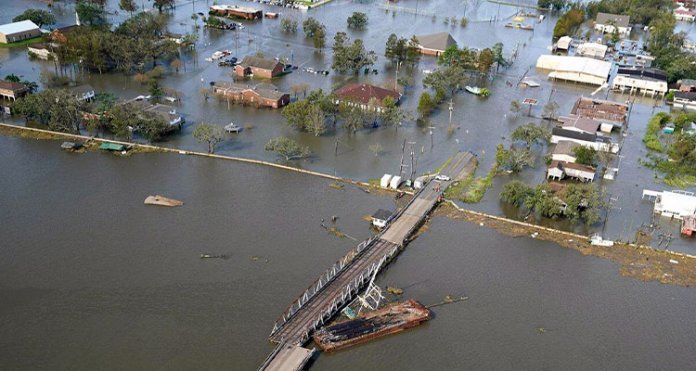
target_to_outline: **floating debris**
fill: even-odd
[[[182,206],[184,203],[181,201],[169,198],[159,195],[154,196],[150,195],[145,199],[144,204],[152,205],[165,206],[171,207]]]
[[[226,255],[222,254],[201,254],[200,257],[202,259],[226,259],[230,258]]]
[[[426,306],[428,309],[433,307],[444,306],[442,305],[450,304],[463,301],[468,300],[468,297],[464,296],[462,296],[458,298],[453,298],[451,295],[447,295],[442,302],[437,303]]]
[[[334,189],[343,189],[344,187],[344,185],[342,184],[334,183],[330,183],[329,186],[330,187]]]
[[[402,295],[403,293],[403,289],[396,287],[387,286],[386,291],[394,295]]]
[[[255,255],[250,257],[250,260],[254,261],[258,261],[262,260],[267,263],[270,261],[266,258],[261,257],[259,256],[255,256]]]

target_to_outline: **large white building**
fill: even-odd
[[[551,71],[548,75],[550,78],[576,82],[594,85],[601,85],[607,82],[612,67],[612,63],[584,57],[547,55],[543,55],[538,58],[536,66],[538,68]]]
[[[661,96],[667,93],[668,89],[667,76],[665,72],[652,68],[646,68],[642,69],[634,68],[619,68],[617,74],[612,83],[612,88],[618,90],[632,94],[635,92],[642,92],[644,96],[648,94],[651,96],[659,95]]]
[[[657,213],[663,216],[680,219],[686,216],[695,215],[696,213],[696,197],[693,192],[682,191],[678,190],[672,191],[661,191],[643,190],[643,198],[655,199],[654,208],[654,213]]]
[[[606,13],[598,13],[596,18],[595,23],[594,29],[599,32],[613,34],[616,30],[621,37],[626,36],[631,32],[630,21],[630,16],[612,14]]]

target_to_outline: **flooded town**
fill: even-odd
[[[606,369],[692,369],[696,359],[693,285],[696,281],[696,2],[690,0],[508,0],[21,0],[3,2],[0,14],[0,284],[0,369],[230,369],[239,370]]]

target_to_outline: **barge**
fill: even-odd
[[[343,349],[355,345],[367,342],[380,337],[396,333],[421,324],[431,318],[431,314],[429,310],[417,301],[411,299],[404,302],[390,304],[383,308],[362,314],[357,318],[322,328],[313,335],[313,340],[320,349],[325,352],[331,352]]]

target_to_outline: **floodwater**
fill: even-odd
[[[319,226],[320,220],[338,216],[338,228],[360,240],[370,235],[363,215],[395,205],[390,197],[368,195],[351,186],[336,191],[327,180],[265,167],[172,154],[148,154],[122,158],[104,153],[69,154],[59,150],[59,142],[0,137],[0,189],[0,349],[0,369],[216,369],[253,370],[273,348],[266,340],[275,319],[310,282],[354,245],[353,241],[332,236]],[[690,369],[696,361],[693,289],[640,282],[620,276],[617,265],[539,240],[508,237],[477,225],[435,217],[428,231],[416,239],[378,278],[378,284],[404,288],[405,296],[429,304],[441,301],[445,295],[470,297],[467,301],[434,309],[435,318],[421,327],[334,355],[320,355],[313,370],[536,369]],[[163,194],[186,202],[177,209],[146,206],[141,202],[148,194]],[[228,254],[230,259],[199,259],[201,253]]]
[[[539,55],[549,53],[551,36],[556,17],[552,15],[539,24],[531,17],[526,22],[535,24],[534,32],[505,28],[504,23],[516,13],[517,7],[499,5],[482,0],[454,1],[436,1],[402,0],[396,5],[403,9],[392,12],[383,10],[381,2],[336,1],[307,12],[233,0],[224,3],[259,7],[302,21],[311,15],[327,26],[327,48],[319,54],[300,30],[293,36],[279,30],[279,20],[246,21],[243,31],[194,30],[193,12],[206,12],[212,1],[180,1],[170,16],[169,30],[180,33],[198,32],[197,54],[181,54],[185,65],[181,73],[169,72],[161,84],[183,94],[183,102],[177,109],[187,121],[181,134],[171,136],[163,145],[192,150],[205,149],[190,136],[196,124],[206,122],[224,125],[230,122],[254,127],[219,145],[218,153],[274,161],[277,157],[263,149],[269,139],[279,136],[288,136],[309,147],[314,155],[291,165],[360,180],[378,178],[385,173],[398,173],[404,141],[412,142],[417,164],[416,173],[432,171],[458,150],[469,150],[479,155],[480,163],[479,175],[487,172],[493,162],[496,144],[509,144],[510,133],[519,125],[528,122],[551,125],[539,119],[544,104],[552,99],[560,105],[559,114],[566,114],[579,96],[592,94],[596,87],[548,80],[534,66]],[[492,97],[483,99],[464,93],[454,96],[453,123],[459,128],[452,136],[447,133],[449,114],[446,103],[435,111],[427,123],[421,125],[406,119],[400,127],[367,129],[350,136],[342,129],[317,137],[289,129],[278,111],[236,106],[212,99],[205,101],[198,91],[213,81],[231,81],[231,68],[203,61],[216,50],[229,49],[239,58],[259,52],[268,57],[286,58],[294,65],[324,69],[330,68],[332,36],[338,31],[346,31],[350,37],[363,39],[367,49],[382,55],[387,37],[391,32],[403,37],[449,31],[461,46],[484,48],[499,42],[504,43],[506,56],[518,49],[518,57],[510,68],[501,70],[492,81],[471,81],[477,85],[490,87]],[[637,226],[652,223],[652,203],[640,200],[643,188],[658,190],[669,189],[652,170],[640,166],[639,161],[647,155],[641,140],[649,117],[656,112],[670,110],[660,100],[603,92],[597,95],[621,102],[635,98],[626,138],[614,137],[623,141],[621,162],[617,159],[613,165],[621,168],[615,181],[600,181],[613,205],[606,223],[589,228],[560,221],[541,220],[544,224],[584,233],[603,232],[606,238],[632,241]],[[379,85],[393,84],[396,69],[381,56],[375,66],[379,75],[315,75],[299,70],[271,82],[287,92],[293,84],[307,83],[313,89],[333,90],[350,81],[370,82]],[[130,75],[85,73],[77,76],[79,80],[91,84],[97,91],[112,92],[123,99],[147,93],[147,87],[136,83]],[[52,62],[28,61],[25,49],[0,49],[1,73],[15,73],[35,82],[41,73],[54,71]],[[400,73],[413,75],[415,84],[404,92],[402,108],[414,113],[421,92],[423,71],[436,68],[435,58],[424,57],[415,69],[403,68]],[[466,206],[493,214],[517,218],[519,213],[500,203],[498,193],[511,176],[499,176],[480,204]],[[696,245],[692,240],[678,237],[678,223],[658,218],[664,232],[676,237],[667,248],[696,255]],[[516,176],[533,185],[545,180],[545,167],[542,160],[545,148],[538,152],[537,166]],[[367,12],[370,22],[366,31],[346,30],[345,18],[354,11]],[[509,112],[510,101],[537,98],[540,104],[531,111],[531,118],[524,114],[515,115]],[[39,1],[14,2],[0,17],[0,21],[7,21],[26,6],[46,7]],[[61,25],[75,23],[71,4],[54,7]],[[516,84],[525,74],[538,80],[542,86],[534,89],[508,87],[506,83]],[[119,23],[128,14],[119,10],[115,0],[108,2],[109,21]],[[460,17],[466,15],[470,21],[466,28],[444,23],[442,14]],[[696,34],[694,26],[680,22],[677,28],[693,38]],[[374,144],[382,145],[383,151],[376,157],[368,148]],[[411,14],[407,9],[419,9],[420,15]],[[519,4],[534,4],[534,0],[524,0]],[[633,38],[642,36],[638,30]]]

